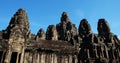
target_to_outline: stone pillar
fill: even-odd
[[[54,63],[58,63],[58,59],[57,61],[58,58],[58,54],[57,56],[54,52]]]
[[[61,63],[60,56],[61,55],[57,55],[57,59],[58,63]]]
[[[74,55],[75,61],[75,63],[78,63],[77,57],[78,56]]]
[[[21,53],[17,53],[16,63],[18,63],[19,58],[19,54]]]
[[[101,45],[100,49],[101,49],[100,53],[101,51],[100,56],[101,58],[104,57],[103,48]]]
[[[90,59],[90,53],[88,48],[87,50],[86,48],[87,58]]]
[[[108,53],[107,47],[105,46],[106,58],[109,58]]]
[[[53,57],[54,59],[53,54],[52,52],[50,56],[51,60],[51,63],[53,63],[54,60]]]
[[[69,63],[72,63],[72,57],[73,56],[69,55]]]
[[[41,63],[45,63],[45,54],[43,52],[41,55]]]
[[[115,59],[114,50],[112,50],[113,59]]]
[[[28,63],[30,59],[30,52],[25,52],[24,57],[24,61],[23,59],[24,63]]]
[[[41,63],[41,55],[42,55],[40,51],[39,53],[39,63]]]
[[[4,61],[4,63],[10,63],[11,55],[11,53],[9,49],[6,53],[5,58],[6,59],[2,61]]]
[[[23,47],[22,51],[20,61],[20,63],[23,63],[24,59],[23,61],[24,57],[24,52],[25,54],[24,49]]]
[[[97,51],[98,52],[96,48],[94,50],[95,54],[95,58],[99,58],[98,57]]]
[[[29,62],[28,63],[32,63],[33,60],[33,53],[32,52],[30,52],[30,55],[28,56],[29,57]],[[29,56],[30,56],[30,57]]]
[[[37,60],[36,58],[37,62],[38,63],[40,63],[40,59],[39,61],[40,57],[39,59],[40,56],[38,52],[37,53]]]
[[[32,54],[32,62],[30,63],[36,63],[35,59],[36,61],[35,55],[37,54],[34,52],[30,54]]]

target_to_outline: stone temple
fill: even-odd
[[[11,19],[9,24],[7,28],[5,30],[1,30],[0,33],[0,63],[120,63],[120,40],[116,37],[118,36],[114,34],[110,31],[110,27],[109,25],[105,19],[99,19],[98,22],[97,31],[98,29],[98,34],[96,34],[92,33],[90,24],[88,22],[86,19],[82,19],[80,22],[78,29],[76,27],[70,20],[66,12],[63,12],[61,16],[60,23],[59,23],[55,25],[49,25],[46,31],[46,32],[41,28],[36,35],[31,33],[30,29],[29,28],[29,22],[26,11],[22,9],[19,9],[14,15]]]

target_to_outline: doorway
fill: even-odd
[[[10,63],[16,63],[17,57],[17,52],[12,52]]]

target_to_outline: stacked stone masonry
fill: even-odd
[[[86,19],[82,19],[80,22],[78,29],[77,28],[70,20],[66,12],[63,12],[61,16],[60,23],[59,23],[56,25],[49,25],[45,34],[45,32],[41,27],[40,29],[36,35],[31,33],[30,29],[29,28],[29,22],[26,11],[22,9],[19,9],[14,15],[11,19],[9,24],[7,28],[5,30],[1,30],[0,33],[0,63],[120,63],[120,40],[116,37],[118,36],[114,34],[110,31],[110,27],[109,25],[105,19],[99,19],[98,22],[97,31],[98,29],[98,34],[96,34],[92,33],[90,24],[88,22]]]

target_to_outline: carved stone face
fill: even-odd
[[[79,33],[82,33],[87,34],[91,33],[91,29],[90,25],[86,19],[82,19],[84,20],[81,20],[79,27]]]
[[[57,40],[57,34],[56,27],[53,25],[49,25],[47,29],[46,35],[46,39],[49,40]]]
[[[61,22],[70,22],[69,18],[68,17],[67,12],[63,12],[61,18]]]
[[[66,18],[68,17],[66,12],[63,12],[62,15],[65,19]]]
[[[23,33],[21,30],[21,28],[20,30],[17,26],[15,27],[11,30],[10,39],[9,37],[10,41],[10,42],[14,42],[23,43],[25,41]]]
[[[102,35],[109,33],[110,33],[110,27],[105,19],[99,19],[98,24],[98,26],[97,30],[98,28],[98,33],[100,34],[104,34]]]

